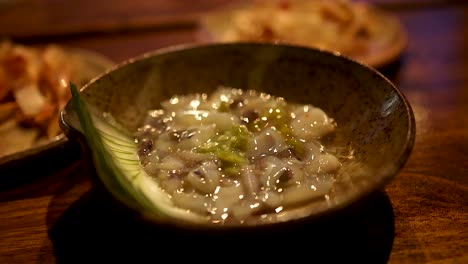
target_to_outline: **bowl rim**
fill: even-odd
[[[337,213],[354,204],[379,191],[395,177],[405,165],[414,147],[416,132],[416,124],[413,110],[407,98],[393,82],[374,67],[340,53],[318,48],[299,46],[290,44],[278,43],[248,42],[231,42],[227,43],[185,43],[173,45],[145,52],[116,64],[90,81],[79,89],[80,93],[95,83],[100,79],[119,69],[140,61],[157,56],[183,51],[203,48],[218,47],[237,46],[241,45],[248,46],[261,46],[285,48],[301,49],[307,52],[316,52],[325,54],[343,59],[367,70],[376,75],[389,85],[399,98],[403,104],[408,126],[406,133],[406,137],[400,151],[396,157],[392,162],[392,166],[384,172],[380,171],[374,175],[378,180],[374,181],[365,188],[360,189],[357,195],[354,195],[339,203],[327,208],[297,219],[290,219],[285,222],[262,223],[258,225],[217,225],[209,222],[201,224],[193,223],[177,219],[169,219],[172,221],[162,221],[161,218],[151,216],[144,213],[133,208],[124,202],[120,201],[129,209],[142,217],[144,221],[152,224],[165,225],[178,228],[202,230],[231,230],[246,229],[264,227],[266,228],[292,222],[300,222],[306,220],[313,220]],[[79,140],[80,136],[84,140],[84,135],[70,124],[68,122],[67,109],[70,109],[71,101],[61,110],[59,118],[60,124],[66,136]]]

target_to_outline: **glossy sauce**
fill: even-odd
[[[332,188],[336,173],[341,166],[340,161],[326,150],[321,140],[335,131],[337,123],[319,108],[309,105],[295,104],[269,94],[224,87],[219,87],[213,94],[192,94],[173,97],[162,103],[162,108],[150,111],[143,126],[139,128],[135,138],[139,148],[138,154],[144,169],[172,199],[174,205],[208,217],[213,223],[234,222],[241,222],[250,217],[256,217],[268,213],[280,212],[297,207],[314,199],[323,199]]]

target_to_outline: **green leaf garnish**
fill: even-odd
[[[165,217],[169,216],[191,221],[204,221],[204,217],[190,213],[185,210],[175,207],[167,194],[155,184],[155,181],[146,174],[139,160],[137,153],[137,145],[134,141],[132,136],[127,134],[121,130],[107,122],[89,109],[95,109],[85,101],[74,84],[70,83],[70,87],[72,96],[72,104],[78,116],[82,130],[90,150],[97,173],[103,183],[107,188],[117,199],[135,209],[143,212],[153,214],[159,217]]]

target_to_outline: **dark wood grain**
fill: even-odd
[[[343,259],[349,262],[366,263],[468,263],[468,117],[468,29],[468,7],[448,5],[430,8],[394,10],[409,33],[409,44],[401,60],[380,70],[396,83],[412,105],[416,120],[416,140],[413,152],[404,168],[384,190],[339,218],[275,235],[288,241],[282,248],[293,251],[308,252],[307,256],[312,261],[314,257],[327,257],[329,264]],[[91,258],[106,258],[110,261],[158,255],[167,256],[171,248],[203,250],[210,241],[184,234],[175,234],[161,230],[149,230],[125,217],[100,190],[92,187],[90,167],[77,156],[61,167],[35,170],[35,178],[13,172],[0,177],[17,177],[26,179],[0,192],[0,263],[89,263]],[[146,31],[92,35],[53,39],[60,44],[96,50],[118,62],[150,50],[170,45],[194,42],[194,28],[173,28],[156,32]],[[220,238],[222,249],[255,246],[251,241],[276,241],[271,233],[263,237],[239,237],[235,239]],[[189,251],[179,256],[180,260],[196,259],[207,260],[206,255]],[[275,248],[276,256],[282,256],[281,248]],[[240,260],[242,256],[229,255],[234,260]],[[44,167],[53,161],[44,161]],[[156,241],[168,241],[161,245]],[[331,248],[335,253],[329,254]]]
[[[195,2],[188,0],[176,0],[172,1],[160,0],[135,0],[131,1],[121,0],[102,0],[98,1],[90,0],[18,0],[16,1],[6,1],[4,5],[0,4],[0,36],[13,37],[40,37],[58,35],[65,35],[90,32],[126,31],[134,29],[157,28],[170,26],[189,26],[194,24],[198,16],[204,13],[234,0],[199,0]]]
[[[468,120],[466,116],[468,105],[468,49],[468,24],[467,7],[426,10],[421,12],[408,12],[399,14],[410,35],[410,42],[400,69],[397,84],[407,97],[411,104],[416,117],[416,140],[414,150],[405,168],[386,189],[392,202],[395,216],[395,238],[390,261],[396,263],[468,263]]]
[[[150,1],[142,0],[127,1],[123,0],[102,0],[98,1],[86,0],[8,0],[0,2],[0,37],[14,38],[19,40],[35,38],[43,39],[47,37],[69,35],[109,32],[118,32],[140,30],[155,30],[170,27],[193,27],[199,18],[206,13],[244,0],[199,0],[195,1],[187,0],[154,0]],[[389,9],[401,9],[428,8],[467,3],[463,0],[362,0],[360,1],[376,4]]]

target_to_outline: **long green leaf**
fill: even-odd
[[[119,169],[112,156],[105,148],[102,138],[99,133],[93,122],[93,118],[90,113],[84,101],[81,97],[75,85],[70,84],[73,105],[76,111],[86,139],[91,151],[97,172],[106,187],[120,200],[130,202],[130,205],[136,209],[150,209],[154,207],[146,198],[131,188],[131,184]]]
[[[89,109],[90,105],[82,98],[75,85],[70,84],[72,96],[72,104],[78,116],[88,146],[89,146],[97,173],[103,183],[107,188],[116,198],[135,209],[165,217],[170,216],[192,221],[204,221],[205,218],[175,207],[166,193],[159,188],[155,187],[155,183],[146,173],[140,163],[137,154],[137,146],[132,137],[126,134],[97,115],[92,113]]]

